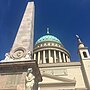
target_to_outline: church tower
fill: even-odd
[[[90,90],[90,57],[88,49],[80,39],[80,38],[77,34],[76,37],[77,35],[78,45],[78,49],[80,57],[81,62],[81,66],[83,75],[85,82],[85,83],[88,88],[88,90]]]
[[[81,41],[79,36],[77,35],[76,35],[78,43],[78,49],[81,61],[82,60],[90,58],[89,52],[87,47],[85,47],[84,43]]]

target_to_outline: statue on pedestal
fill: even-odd
[[[32,68],[29,68],[27,72],[25,85],[25,90],[33,90],[33,88],[35,81],[34,82],[35,78],[35,77],[32,72],[33,72]]]

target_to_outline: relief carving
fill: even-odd
[[[58,76],[64,76],[68,75],[68,74],[66,69],[63,69],[59,70],[43,70],[42,69],[41,74],[48,74]]]
[[[13,52],[12,55],[11,55],[13,59],[19,59],[25,56],[26,52],[26,50],[22,47],[18,47],[20,48],[16,48]]]

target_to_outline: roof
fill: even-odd
[[[52,35],[48,34],[46,35],[45,35],[40,38],[36,41],[35,45],[41,43],[49,41],[55,42],[61,44],[62,44],[58,38]]]

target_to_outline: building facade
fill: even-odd
[[[33,48],[34,20],[34,2],[32,1],[33,2],[28,2],[25,13],[24,15],[20,26],[15,40],[11,50],[8,54],[7,52],[6,55],[5,59],[0,62],[0,90],[90,90],[90,57],[88,49],[80,39],[78,35],[77,36],[78,45],[78,49],[80,57],[80,62],[71,62],[70,55],[68,51],[69,50],[66,50],[64,46],[58,38],[54,36],[49,33],[49,29],[47,29],[47,33],[36,41],[34,49]],[[33,79],[31,77],[32,75]]]
[[[89,72],[90,66],[90,58],[88,50],[81,41],[78,35],[77,36],[78,43],[78,47],[80,58],[80,62],[71,62],[70,58],[70,54],[69,53],[62,44],[59,39],[52,35],[47,31],[47,34],[43,36],[37,40],[34,48],[34,59],[37,60],[42,77],[43,81],[39,83],[39,90],[50,90],[48,89],[53,90],[90,90],[90,70]]]

